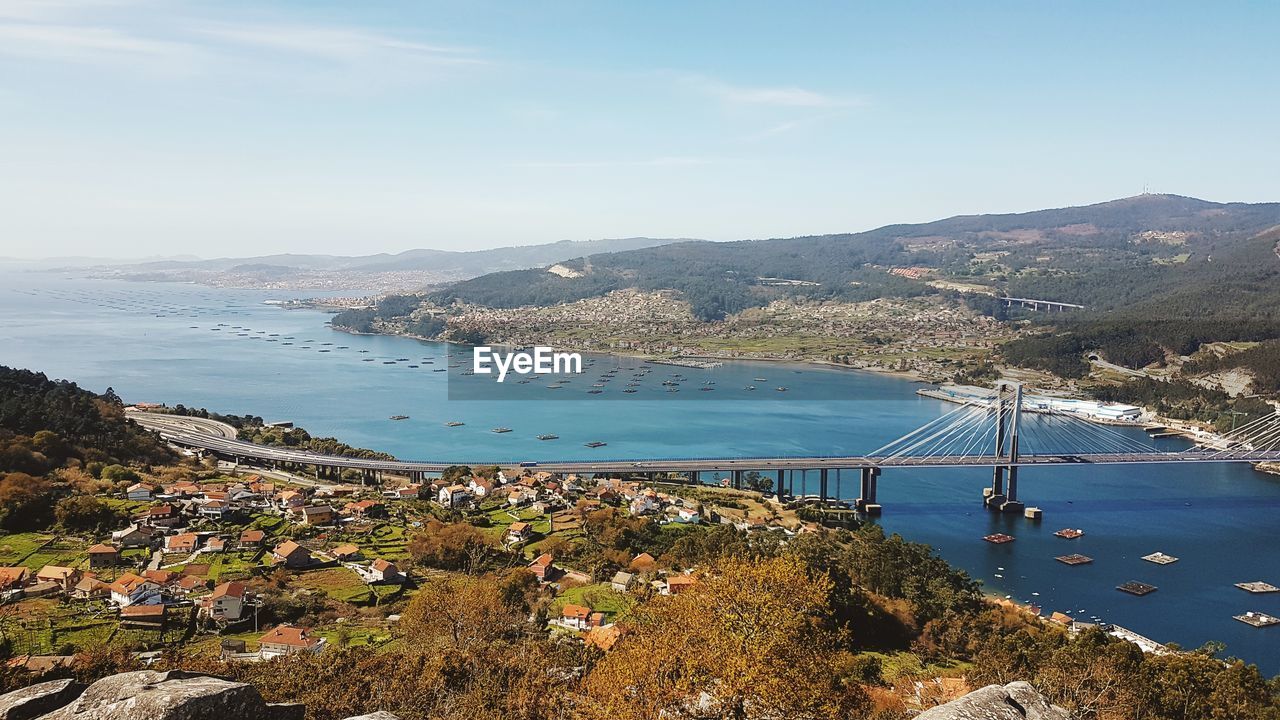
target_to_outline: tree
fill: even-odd
[[[826,577],[810,577],[796,558],[776,557],[757,562],[729,558],[687,592],[656,599],[637,608],[629,622],[629,633],[594,667],[584,681],[581,702],[586,717],[644,720],[714,717],[740,719],[754,717],[821,718],[862,716],[870,700],[860,685],[843,681],[834,664],[835,635],[825,623],[831,583]]]
[[[485,561],[495,550],[493,541],[479,529],[467,523],[444,523],[432,518],[409,541],[408,550],[415,563],[423,566],[449,570],[479,571]]]
[[[109,505],[98,498],[88,495],[75,495],[58,500],[55,506],[54,515],[58,523],[69,531],[103,530],[113,528],[117,523],[119,518],[115,510]]]
[[[127,467],[117,464],[112,464],[104,467],[100,474],[101,479],[107,480],[113,482],[123,482],[136,483],[141,479],[137,472]]]

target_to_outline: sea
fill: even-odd
[[[357,335],[332,330],[323,311],[283,308],[269,301],[322,296],[324,292],[213,288],[188,284],[91,279],[60,272],[0,272],[0,364],[37,370],[99,392],[111,387],[128,402],[157,402],[292,422],[314,434],[416,460],[534,461],[556,459],[631,459],[867,454],[956,408],[915,394],[923,386],[899,377],[802,363],[728,362],[713,368],[677,367],[610,355],[587,355],[588,377],[552,388],[542,377],[494,395],[459,393],[460,371],[446,344],[397,337]],[[1280,478],[1238,464],[1083,466],[1024,467],[1020,483],[1022,500],[1044,510],[1041,522],[987,513],[980,502],[990,469],[885,469],[878,485],[884,530],[932,546],[940,555],[981,582],[989,593],[1089,622],[1115,623],[1154,640],[1193,649],[1213,640],[1226,644],[1225,654],[1255,663],[1268,675],[1280,674],[1280,626],[1257,629],[1232,618],[1249,610],[1280,616],[1280,594],[1252,595],[1234,584],[1260,580],[1280,586]],[[1140,429],[1113,429],[1166,451],[1188,446],[1181,438],[1149,440]],[[858,495],[857,474],[847,472],[830,486],[848,500]],[[1130,580],[1155,585],[1157,590],[1140,598],[1115,589]],[[817,492],[817,472],[793,478],[795,493]],[[1094,562],[1070,567],[1053,558],[1076,552]],[[1157,551],[1180,559],[1160,566],[1140,559]],[[1084,536],[1070,541],[1053,535],[1060,528],[1082,528]],[[996,546],[982,537],[1000,531],[1017,540]]]

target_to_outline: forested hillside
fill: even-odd
[[[156,437],[126,420],[120,400],[110,390],[100,396],[67,381],[51,381],[44,374],[0,366],[0,531],[43,528],[57,521],[65,526],[79,528],[113,524],[117,518],[114,509],[87,495],[73,496],[74,491],[92,486],[135,482],[139,476],[125,465],[166,461],[174,458]]]

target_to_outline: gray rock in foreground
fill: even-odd
[[[207,675],[178,671],[161,672],[143,670],[110,676],[92,684],[74,701],[44,716],[40,720],[302,720],[304,710],[302,705],[274,705],[265,702],[256,689],[247,684]]]
[[[0,696],[0,720],[31,720],[63,707],[76,699],[84,691],[84,686],[70,679],[64,679],[35,684]]]
[[[917,716],[917,720],[1073,720],[1070,714],[1060,707],[1051,705],[1043,695],[1028,683],[1019,681],[1004,686],[992,685],[979,689],[953,701],[926,711]]]

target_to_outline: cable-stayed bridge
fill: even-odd
[[[818,472],[818,500],[827,500],[832,472],[838,485],[843,472],[856,472],[861,482],[857,506],[877,513],[877,482],[882,470],[905,467],[930,468],[992,467],[992,481],[986,494],[989,507],[1011,512],[1022,512],[1018,483],[1020,469],[1046,465],[1259,462],[1280,462],[1280,415],[1272,414],[1247,423],[1210,444],[1175,451],[1159,450],[1147,436],[1139,437],[1124,429],[1097,423],[1071,412],[1027,407],[1019,385],[1005,382],[985,396],[976,396],[908,434],[862,455],[638,459],[561,460],[532,458],[518,464],[554,473],[587,475],[600,473],[650,477],[678,474],[697,484],[704,473],[727,477],[734,487],[742,487],[747,473],[774,473],[777,494],[793,494],[795,473]],[[344,457],[282,447],[263,446],[236,439],[234,429],[223,424],[198,418],[130,410],[129,417],[171,443],[231,461],[297,471],[313,471],[318,478],[337,478],[342,470],[360,470],[368,481],[387,472],[421,480],[456,465],[476,467],[515,465],[510,459],[471,458],[413,461]]]

